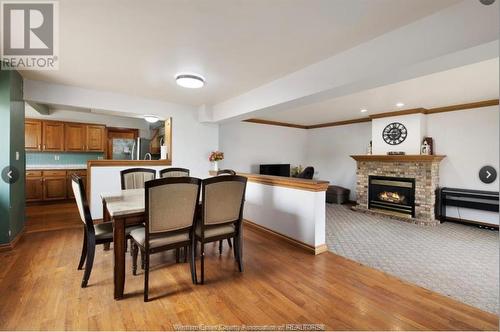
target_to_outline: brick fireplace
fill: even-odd
[[[432,225],[440,224],[435,218],[435,191],[439,184],[439,164],[445,156],[413,155],[357,155],[352,157],[357,161],[357,206],[353,209],[364,212],[388,215],[394,218],[419,224]]]

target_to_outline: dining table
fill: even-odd
[[[118,300],[124,297],[125,276],[126,232],[126,227],[136,225],[140,225],[144,222],[145,204],[145,189],[130,189],[112,193],[100,193],[103,206],[103,221],[111,221],[113,225],[113,244],[114,266],[113,274],[114,276],[114,299]]]

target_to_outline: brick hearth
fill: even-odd
[[[415,178],[415,218],[407,217],[409,218],[392,216],[395,218],[420,224],[431,225],[439,224],[439,221],[435,219],[435,191],[439,184],[439,163],[445,156],[399,156],[399,159],[394,156],[362,156],[352,156],[357,162],[357,205],[355,209],[363,212],[378,213],[372,210],[368,210],[368,187],[370,175],[411,178]]]

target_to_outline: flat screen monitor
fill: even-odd
[[[290,177],[290,164],[261,164],[260,167],[260,174],[267,175],[281,176],[286,177]]]

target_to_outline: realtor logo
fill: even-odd
[[[2,58],[1,65],[2,69],[21,70],[53,70],[58,69],[58,3],[54,1],[26,2],[27,1],[1,1],[1,7],[2,29],[1,34]]]

